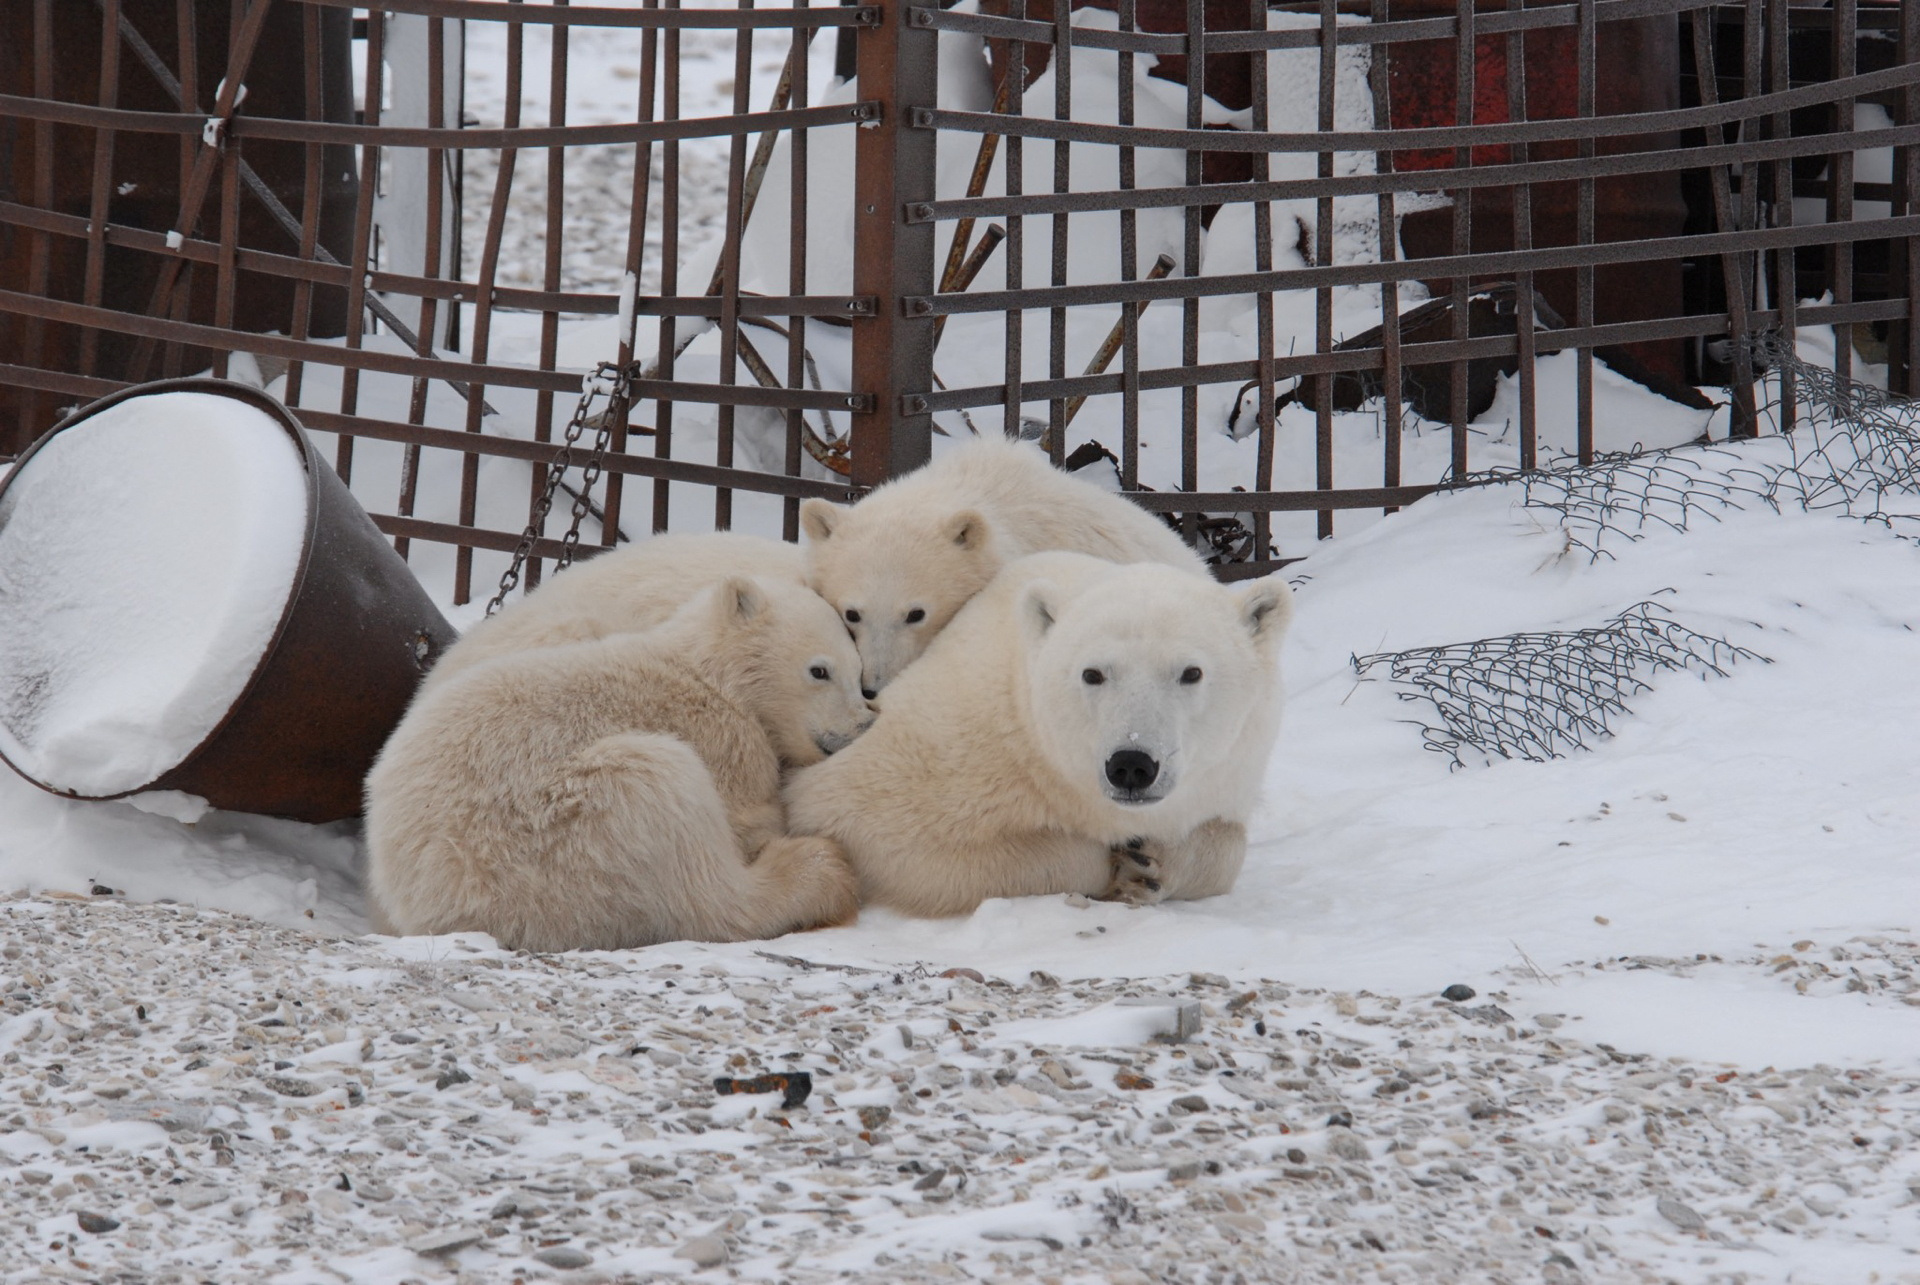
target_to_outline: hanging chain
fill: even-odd
[[[486,616],[493,616],[520,582],[523,568],[541,534],[566,471],[572,467],[574,452],[589,420],[595,424],[595,437],[583,468],[582,483],[572,508],[571,519],[554,569],[566,569],[574,559],[579,543],[582,523],[591,510],[591,494],[601,474],[615,424],[623,419],[635,368],[604,361],[583,380],[582,396],[565,430],[559,451],[549,466],[544,491],[532,507],[529,520],[496,593],[486,606]],[[604,397],[608,403],[601,414],[593,415],[594,402]]]

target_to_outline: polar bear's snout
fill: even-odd
[[[1130,748],[1117,751],[1109,756],[1105,765],[1105,777],[1121,801],[1146,801],[1145,792],[1159,777],[1160,763],[1145,751]]]

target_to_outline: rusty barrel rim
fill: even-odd
[[[107,794],[89,794],[58,788],[30,773],[12,760],[0,744],[0,759],[22,779],[59,798],[93,802],[116,801],[153,790],[159,782],[189,766],[210,744],[215,742],[244,707],[269,666],[299,602],[313,554],[319,519],[314,468],[318,460],[303,427],[288,408],[261,388],[203,375],[136,384],[99,398],[60,420],[13,461],[12,468],[0,482],[0,502],[37,453],[60,433],[81,424],[104,410],[137,397],[164,393],[195,392],[224,396],[247,403],[268,414],[293,442],[301,464],[306,513],[299,558],[273,631],[257,658],[246,682],[229,702],[224,713],[193,748],[160,773],[138,787]]]

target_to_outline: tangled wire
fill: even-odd
[[[1722,677],[1736,660],[1770,661],[1758,653],[1681,625],[1664,606],[1649,600],[1638,603],[1600,626],[1576,630],[1520,633],[1462,643],[1354,657],[1351,663],[1362,677],[1383,666],[1402,700],[1431,704],[1437,721],[1411,720],[1421,728],[1426,748],[1449,756],[1455,769],[1465,765],[1468,750],[1503,758],[1545,762],[1612,736],[1612,721],[1629,714],[1628,699],[1652,689],[1645,677],[1664,670]]]
[[[1651,527],[1684,533],[1696,522],[1759,504],[1775,510],[1832,511],[1881,524],[1905,538],[1920,539],[1920,401],[1901,398],[1802,360],[1781,336],[1769,336],[1756,345],[1756,362],[1777,374],[1775,399],[1761,408],[1762,415],[1779,425],[1785,410],[1779,390],[1787,380],[1796,391],[1792,431],[1750,441],[1598,455],[1590,465],[1529,471],[1493,470],[1448,478],[1443,490],[1506,484],[1521,487],[1522,505],[1556,513],[1570,545],[1594,559],[1616,556],[1608,545],[1618,540],[1639,541]]]

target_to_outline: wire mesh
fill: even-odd
[[[1631,714],[1630,700],[1652,689],[1651,675],[1686,672],[1722,678],[1737,661],[1769,662],[1765,656],[1681,623],[1665,605],[1646,599],[1598,626],[1572,630],[1517,633],[1474,641],[1353,657],[1352,666],[1362,679],[1381,671],[1403,701],[1420,704],[1432,712],[1412,721],[1420,729],[1426,748],[1447,757],[1453,769],[1495,757],[1539,762],[1564,757],[1612,736],[1618,722]]]

